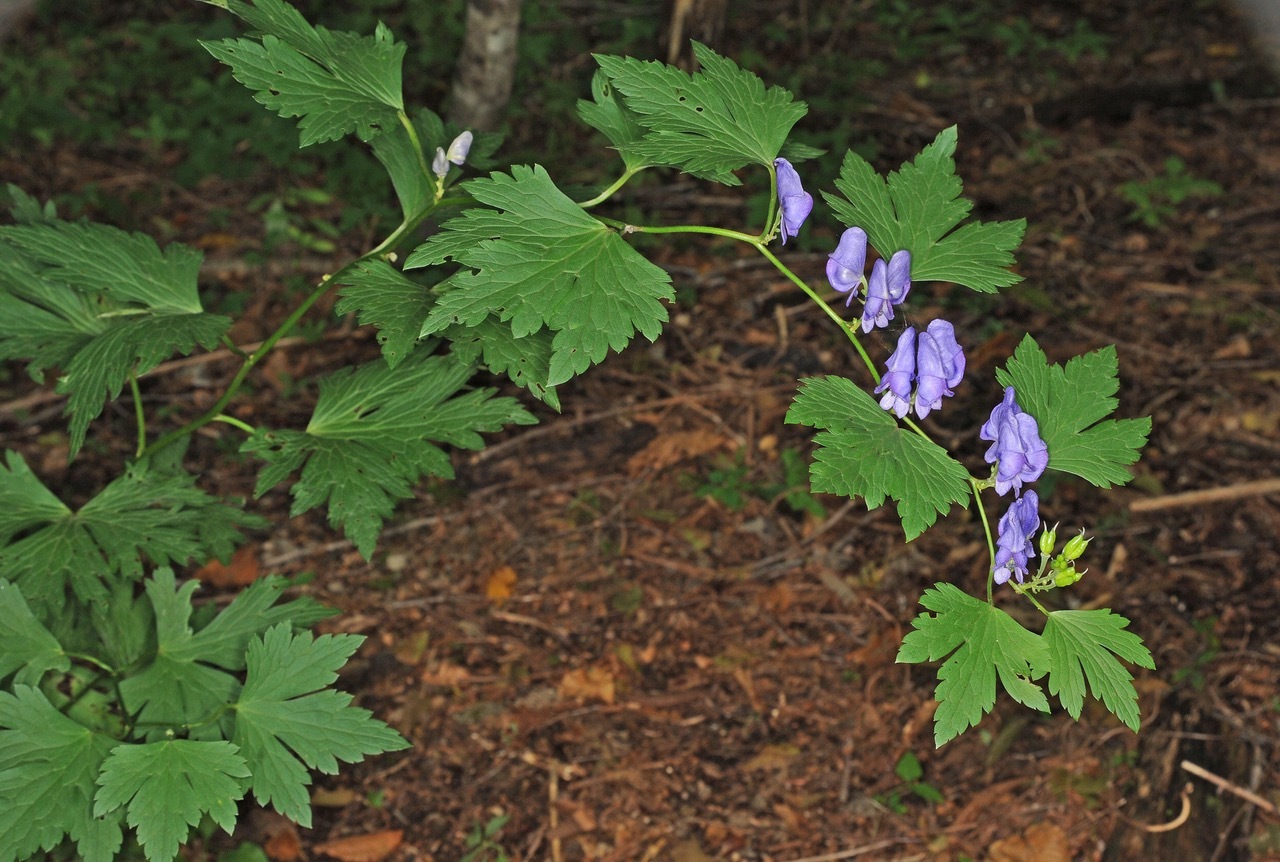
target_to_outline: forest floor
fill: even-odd
[[[1000,395],[992,375],[1027,331],[1058,361],[1115,343],[1121,366],[1120,416],[1152,416],[1154,429],[1132,484],[1109,493],[1065,478],[1041,489],[1045,518],[1096,535],[1071,602],[1120,612],[1151,649],[1158,669],[1135,672],[1144,726],[1136,735],[1098,707],[1080,717],[1034,714],[1003,697],[978,728],[935,750],[931,729],[936,670],[893,661],[924,589],[941,580],[980,590],[988,563],[977,522],[959,509],[908,545],[891,510],[803,492],[793,464],[808,462],[812,430],[782,422],[799,377],[821,373],[866,376],[829,321],[769,265],[729,245],[691,242],[648,251],[671,272],[681,299],[657,344],[640,341],[561,390],[562,414],[534,406],[542,425],[497,435],[481,453],[455,453],[456,482],[425,485],[389,525],[369,563],[329,529],[320,510],[290,519],[284,488],[251,504],[277,526],[251,541],[252,568],[315,575],[306,590],[344,612],[321,628],[369,636],[338,684],[412,740],[413,747],[316,779],[316,824],[299,838],[265,815],[247,818],[244,834],[286,862],[297,855],[458,861],[474,829],[505,816],[492,841],[510,860],[963,860],[1280,860],[1280,633],[1280,98],[1242,23],[1216,2],[1139,0],[1029,4],[986,23],[1004,37],[950,51],[914,18],[904,38],[873,6],[906,15],[915,4],[838,3],[840,40],[807,17],[814,4],[752,4],[732,15],[718,47],[775,84],[797,63],[881,62],[881,73],[859,80],[859,103],[837,118],[830,94],[799,92],[815,109],[797,128],[822,146],[870,146],[878,170],[895,168],[947,126],[959,124],[958,166],[979,218],[1029,220],[1017,270],[1026,280],[996,297],[957,298],[917,284],[911,313],[925,320],[944,310],[970,345],[968,378],[931,431],[980,464],[975,430]],[[209,283],[242,297],[250,320],[235,336],[246,343],[272,328],[290,257],[246,267],[237,250],[260,246],[261,221],[245,217],[214,225],[208,205],[249,213],[251,188],[210,178],[193,190],[174,184],[154,157],[53,143],[38,160],[12,146],[0,154],[0,175],[41,196],[72,193],[90,183],[112,195],[145,190],[173,237],[207,249]],[[369,332],[348,327],[322,346],[290,343],[235,411],[248,423],[300,427],[310,410],[301,377],[378,355]],[[7,444],[38,453],[31,463],[53,488],[90,489],[101,477],[90,453],[69,470],[49,433],[61,427],[60,402],[12,375],[0,394],[25,408],[0,417]],[[662,222],[750,225],[747,197],[669,174],[639,190],[630,204]],[[177,366],[147,392],[177,416],[195,415],[235,365],[203,362]],[[251,497],[254,465],[227,456],[222,425],[190,453],[216,490]],[[838,228],[818,215],[782,259],[817,286]],[[538,153],[546,128],[525,112],[514,124],[511,149]],[[590,59],[557,57],[549,73],[587,81]],[[343,255],[293,249],[317,277]],[[93,435],[129,425],[128,410],[97,422]],[[560,135],[560,146],[599,146],[587,135]],[[814,194],[832,178],[805,175]]]

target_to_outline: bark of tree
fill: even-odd
[[[481,131],[494,131],[501,125],[511,94],[517,56],[517,41],[522,0],[468,0],[463,48],[456,67],[450,97],[449,120],[465,128]]]
[[[728,0],[667,0],[666,7],[667,28],[665,35],[667,62],[692,72],[697,70],[697,64],[692,52],[690,40],[695,39],[715,49],[724,28],[728,7]]]

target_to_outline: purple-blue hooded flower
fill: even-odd
[[[845,306],[850,304],[862,282],[867,250],[867,234],[859,227],[850,227],[844,231],[834,252],[830,254],[826,267],[826,273],[830,284],[836,291],[849,294]]]
[[[894,316],[887,286],[885,261],[878,259],[874,262],[868,282],[867,294],[863,310],[861,327],[864,333],[869,333],[873,328],[886,326]]]
[[[1003,585],[1013,576],[1021,584],[1028,571],[1028,559],[1036,553],[1032,538],[1039,524],[1038,496],[1034,490],[1029,490],[1014,500],[998,523],[997,549],[994,564],[994,582]]]
[[[980,438],[994,441],[983,457],[986,461],[997,465],[995,489],[1001,496],[1012,489],[1017,494],[1024,483],[1036,480],[1046,469],[1049,458],[1047,446],[1039,434],[1037,421],[1029,414],[1022,411],[1016,400],[1013,387],[1007,387],[1001,404],[994,408],[988,421],[980,430]]]
[[[873,265],[868,285],[861,326],[863,331],[869,333],[873,328],[886,326],[894,317],[893,306],[903,303],[911,287],[910,275],[911,257],[909,250],[900,250],[891,257],[887,264],[882,260],[877,260]]]
[[[965,367],[964,352],[955,339],[954,327],[947,320],[937,319],[929,324],[925,332],[919,335],[916,366],[917,384],[915,410],[919,418],[924,419],[932,410],[940,409],[942,397],[954,395],[953,389],[962,380]]]
[[[803,190],[799,174],[786,158],[777,158],[774,162],[777,179],[777,191],[782,212],[781,235],[784,246],[788,237],[796,235],[813,208],[813,196]]]
[[[887,371],[874,391],[876,394],[885,393],[879,405],[884,409],[892,411],[899,418],[904,418],[910,408],[912,388],[916,371],[916,330],[912,327],[907,327],[900,336],[896,348],[887,361]]]

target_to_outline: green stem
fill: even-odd
[[[72,652],[65,653],[67,658],[85,663],[93,666],[101,670],[107,675],[113,677],[117,676],[117,671],[97,658],[91,655]]]
[[[131,373],[129,377],[129,383],[134,405],[135,417],[137,428],[137,445],[135,451],[135,457],[139,457],[146,450],[146,424],[140,389],[136,375]]]
[[[983,526],[989,556],[990,564],[987,582],[987,598],[988,604],[993,604],[993,590],[995,547],[989,519],[982,504],[981,491],[977,480],[970,476],[969,481],[978,513]]]
[[[633,169],[629,168],[616,180],[595,197],[577,204],[584,209],[589,209],[605,201],[620,189],[635,175],[649,166],[641,166],[643,167]]]
[[[411,120],[404,110],[397,110],[398,118],[401,124],[406,130],[413,148],[416,154],[420,169],[425,177],[433,176],[432,172],[428,163],[417,132]]]
[[[257,429],[237,418],[226,414],[222,414],[213,418],[212,421],[217,422],[222,422],[231,425],[240,429],[251,435],[255,434]]]

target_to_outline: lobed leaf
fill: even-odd
[[[331,525],[340,526],[366,558],[371,554],[383,521],[393,512],[395,501],[411,496],[413,483],[425,475],[453,477],[450,461],[437,442],[476,450],[484,444],[479,432],[493,432],[508,424],[529,424],[537,421],[512,398],[495,396],[492,388],[463,392],[472,368],[449,356],[433,357],[419,350],[393,370],[381,361],[341,371],[321,381],[319,397],[306,431],[259,432],[243,444],[242,449],[267,461],[254,491],[259,497],[301,467],[300,480],[292,487],[294,516],[327,503]]]
[[[887,497],[894,499],[908,541],[914,539],[935,522],[939,514],[946,514],[953,504],[966,504],[970,493],[969,474],[959,462],[949,456],[943,448],[900,426],[870,395],[845,378],[826,377],[802,380],[799,392],[785,419],[789,423],[827,429],[815,436],[816,449],[810,471],[812,491],[862,497],[870,510],[882,505]]]
[[[393,369],[408,356],[416,344],[422,324],[434,303],[427,287],[409,280],[384,260],[374,259],[362,261],[348,268],[341,277],[340,301],[334,307],[335,314],[342,315],[357,311],[359,324],[375,326],[378,330],[377,338],[388,366]]]
[[[844,225],[865,229],[871,244],[885,258],[904,248],[912,253],[911,277],[913,281],[945,281],[964,285],[976,291],[991,293],[1022,280],[1009,269],[1014,263],[1013,251],[1020,245],[1026,224],[1025,219],[989,223],[971,222],[957,228],[972,210],[972,202],[960,196],[963,187],[952,160],[958,138],[955,125],[944,130],[914,159],[883,179],[864,158],[848,150],[835,186],[843,197],[823,192],[823,196]]]
[[[604,69],[598,69],[591,79],[592,100],[580,99],[577,104],[578,115],[583,121],[603,134],[619,153],[628,171],[637,171],[647,166],[645,161],[630,148],[643,139],[646,132],[635,113],[629,108],[621,95],[612,84]]]
[[[394,126],[403,110],[401,67],[407,46],[395,42],[389,30],[380,23],[371,38],[310,25],[296,9],[281,0],[256,0],[252,5],[232,0],[226,7],[263,34],[258,39],[228,39],[200,44],[217,59],[232,68],[234,77],[252,91],[256,100],[283,117],[299,117],[300,146],[337,139],[353,131],[365,142]]]
[[[6,452],[7,469],[0,467],[0,538],[0,576],[18,584],[29,601],[42,606],[62,606],[67,586],[86,604],[105,602],[109,594],[103,580],[120,577],[136,580],[142,576],[144,559],[158,566],[228,556],[241,539],[241,529],[262,526],[266,521],[198,489],[191,474],[160,471],[143,462],[135,464],[76,512],[72,512],[39,482],[16,452]]]
[[[124,842],[119,815],[105,813],[100,817],[93,811],[92,802],[102,764],[118,741],[73,721],[56,709],[39,689],[19,684],[10,692],[0,690],[0,800],[0,862],[40,857],[40,851],[52,851],[69,837],[83,862],[112,862]]]
[[[1042,675],[1048,651],[1041,637],[1025,629],[1004,611],[966,594],[951,584],[940,583],[926,591],[919,602],[934,614],[922,613],[911,622],[914,629],[903,640],[896,661],[903,663],[934,661],[951,654],[938,671],[939,683],[934,694],[939,704],[935,717],[935,745],[939,747],[974,725],[995,705],[996,679],[1017,702],[1046,713],[1049,704],[1041,688],[1032,681]]]
[[[165,739],[144,744],[119,744],[112,750],[103,763],[94,802],[94,817],[104,817],[124,808],[128,824],[133,827],[149,862],[166,862],[177,855],[179,847],[206,814],[229,835],[236,822],[238,801],[245,793],[245,779],[251,775],[235,745],[222,740],[200,741],[185,739]]]
[[[1114,345],[1070,359],[1065,366],[1050,365],[1044,352],[1031,336],[1026,335],[1006,367],[995,372],[1000,385],[1014,387],[1020,407],[1035,418],[1049,454],[1049,468],[1077,475],[1098,487],[1126,484],[1132,477],[1126,467],[1138,460],[1151,428],[1151,418],[1099,421],[1113,412],[1119,404],[1113,395],[1119,388],[1118,362]]]
[[[613,88],[622,94],[627,111],[612,111],[598,96],[595,104],[603,106],[583,117],[605,122],[604,130],[619,148],[628,165],[673,165],[688,173],[734,187],[742,182],[731,172],[750,164],[770,166],[781,150],[793,126],[807,113],[807,106],[782,87],[766,87],[759,77],[694,41],[694,54],[702,70],[691,75],[667,64],[624,57],[594,55]],[[642,138],[634,141],[631,120],[647,129]]]
[[[635,251],[615,232],[587,214],[556,187],[542,167],[514,166],[510,175],[499,172],[464,185],[477,201],[496,209],[472,209],[445,223],[441,231],[415,250],[405,262],[406,270],[453,260],[466,267],[441,284],[442,294],[422,327],[422,335],[438,333],[457,325],[478,326],[491,315],[510,324],[513,337],[519,340],[545,329],[554,331],[547,386],[557,385],[604,359],[610,348],[621,352],[637,330],[652,342],[668,317],[662,302],[674,299],[668,274]]]
[[[1138,635],[1126,630],[1129,620],[1105,608],[1092,610],[1061,610],[1050,613],[1043,635],[1048,650],[1043,658],[1050,693],[1056,695],[1070,715],[1078,720],[1082,711],[1086,677],[1092,695],[1136,733],[1140,727],[1137,692],[1132,683],[1132,676],[1116,658],[1120,658],[1148,669],[1154,669],[1154,660]]]
[[[0,681],[15,673],[14,683],[20,685],[37,685],[48,670],[67,671],[70,667],[70,661],[56,637],[34,616],[17,586],[0,577],[0,645]]]
[[[274,626],[249,645],[246,684],[235,707],[236,725],[233,739],[252,768],[251,788],[259,805],[272,805],[277,811],[303,826],[311,826],[307,767],[329,774],[337,773],[338,762],[360,762],[365,756],[406,748],[410,744],[366,710],[351,706],[351,695],[327,689],[337,679],[337,672],[363,640],[351,635],[325,635],[315,638],[306,632],[291,634],[287,626]]]

